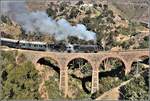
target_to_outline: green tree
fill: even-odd
[[[50,7],[49,7],[46,11],[49,16],[54,18],[56,15],[56,11],[54,10]]]
[[[139,48],[149,48],[149,36],[145,36],[147,37],[144,37],[144,39],[140,44]]]
[[[56,78],[52,77],[50,77],[48,81],[45,82],[46,90],[47,88],[49,98],[52,99],[58,99],[62,98],[61,92],[60,92],[58,83],[56,82]]]
[[[20,100],[25,99],[40,99],[40,97],[38,91],[40,80],[40,76],[39,78],[38,72],[35,68],[34,66],[30,61],[24,60],[24,63],[23,61],[18,65],[14,62],[16,61],[15,58],[17,54],[17,52],[2,52],[2,57],[1,57],[3,60],[1,65],[2,75],[1,74],[2,79],[1,84],[2,82],[2,92],[0,98],[1,96],[0,100],[13,99],[17,100],[16,99]]]
[[[123,95],[121,99],[128,100],[133,100],[131,101],[140,100],[148,100],[148,98],[149,94],[148,96],[149,89],[148,84],[149,86],[148,77],[148,71],[145,72],[139,77],[133,80],[129,83],[126,85],[122,87],[121,88],[120,90],[122,94]]]
[[[125,41],[120,45],[125,49],[129,49],[130,45],[131,44],[127,41]]]
[[[12,25],[12,23],[9,17],[7,16],[1,15],[1,20],[2,22],[7,24]]]

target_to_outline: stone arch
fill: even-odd
[[[127,72],[126,72],[128,68],[129,68],[127,63],[122,57],[118,56],[106,56],[102,58],[99,65],[99,70],[98,68],[99,72],[99,78],[103,77],[104,75],[104,77],[109,75],[113,77],[116,76],[120,78],[121,78],[127,74]],[[112,60],[116,62],[115,65],[117,66],[112,65],[114,64],[111,64],[115,62],[111,62],[110,65],[111,66],[116,67],[114,68],[104,68],[104,69],[103,73],[100,69],[102,64],[104,65],[103,61],[104,62],[106,60],[108,59]]]
[[[148,67],[149,67],[149,60],[150,62],[149,58],[150,60],[149,55],[145,55],[147,54],[143,55],[140,55],[136,57],[132,60],[130,64],[131,68],[131,72],[130,73],[134,75],[137,73],[138,73],[144,69]],[[148,60],[147,61],[147,66],[145,65],[142,66],[142,64],[145,64],[146,64],[146,63],[144,63],[144,61],[147,57]],[[144,68],[142,67],[145,66]],[[143,68],[140,68],[141,67]]]
[[[49,58],[51,60],[55,61],[55,63],[57,63],[59,67],[59,63],[56,58],[55,60],[53,57],[48,56],[44,56],[39,58],[36,60],[36,63],[40,63],[38,62],[44,58]]]
[[[60,73],[60,67],[57,60],[54,59],[48,56],[46,57],[42,57],[38,59],[36,63],[45,62],[44,64],[47,65],[54,67],[53,69],[59,73]],[[52,60],[52,63],[49,63],[44,60],[44,58],[49,58],[47,59]],[[59,70],[58,71],[58,69],[59,69]]]
[[[41,86],[40,84],[39,91],[41,96],[47,95],[48,100],[49,99],[53,99],[53,94],[50,93],[53,91],[54,88],[57,92],[58,95],[59,93],[61,97],[60,84],[59,86],[60,82],[60,68],[57,60],[52,58],[49,56],[44,56],[39,58],[38,58],[36,62],[38,65],[36,66],[41,67],[39,70],[40,71],[39,74],[41,75],[42,81]],[[45,91],[47,93],[42,93]],[[43,94],[45,95],[42,95]]]
[[[136,61],[139,59],[146,58],[144,57],[149,57],[149,55],[145,55],[147,54],[138,56],[132,60],[132,64],[135,60]]]
[[[144,55],[140,55],[134,58],[133,59],[130,63],[130,66],[132,66],[133,62],[134,62],[140,59],[147,57],[149,57],[149,55],[145,54]]]
[[[70,79],[72,83],[74,80],[77,80],[77,84],[78,84],[76,88],[71,92],[74,92],[74,94],[76,97],[74,98],[79,97],[75,94],[79,94],[80,96],[80,92],[85,92],[82,94],[90,94],[92,90],[92,69],[93,71],[92,64],[88,61],[89,60],[81,57],[76,57],[71,59],[69,60],[71,61],[67,62],[68,74],[69,78],[68,76],[69,80],[68,81],[69,86],[68,84],[69,90],[73,89],[72,86],[72,85],[73,84],[69,83]],[[73,68],[75,69],[69,68],[71,66],[68,64],[72,64],[74,60],[75,60],[81,61],[77,59],[85,60],[84,61],[84,67],[81,63],[81,67],[77,65],[78,66]],[[76,89],[77,87],[78,89],[78,90]],[[72,72],[69,71],[74,71]],[[79,87],[81,86],[82,88]],[[74,61],[76,62],[78,61]],[[73,66],[75,66],[74,64]]]
[[[68,64],[72,61],[76,59],[83,59],[87,61],[92,67],[93,65],[92,66],[92,61],[86,58],[82,57],[74,57],[70,59],[66,62],[67,68],[68,70]],[[94,67],[91,68],[93,69]]]
[[[116,59],[120,60],[123,64],[124,65],[124,69],[129,68],[127,67],[127,63],[122,57],[116,56],[106,56],[101,59],[99,64],[102,64],[103,61],[110,58]]]
[[[39,60],[43,58],[48,58],[55,61],[58,65],[59,66],[60,66],[59,59],[57,59],[57,57],[50,56],[46,55],[38,57],[34,60],[36,64],[37,63],[38,63]]]
[[[103,71],[97,70],[99,71],[98,74],[98,86],[99,92],[103,92],[105,88],[106,89],[110,90],[116,86],[118,85],[115,85],[119,82],[118,81],[122,80],[125,74],[125,65],[124,61],[126,61],[121,58],[123,57],[115,56],[108,56],[110,55],[103,57],[100,61],[99,67],[100,69],[100,64],[104,63],[102,62],[108,59],[109,63],[108,62],[109,66],[107,67],[111,68],[109,70],[105,70]],[[116,63],[118,64],[120,65],[116,65]],[[109,67],[110,65],[112,68]]]

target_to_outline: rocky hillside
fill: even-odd
[[[126,6],[122,4],[118,4],[113,0],[107,4],[106,0],[101,0],[100,2],[93,4],[85,4],[85,3],[81,1],[76,3],[77,4],[71,4],[68,2],[51,2],[46,0],[42,2],[34,1],[30,0],[32,1],[27,1],[27,8],[31,11],[38,11],[36,10],[46,11],[49,16],[56,20],[63,18],[70,22],[73,25],[80,23],[84,24],[87,28],[87,29],[96,33],[97,39],[95,44],[101,45],[105,50],[113,50],[114,48],[121,49],[145,48],[148,48],[148,34],[147,34],[149,30],[146,24],[145,23],[141,23],[137,21],[133,21],[132,18],[141,16],[143,12],[147,9],[143,6],[136,6],[138,5],[131,7],[134,9],[131,9],[130,5]],[[4,16],[1,16],[2,23],[1,24],[1,28],[0,30],[3,37],[15,38],[16,39],[36,40],[48,42],[55,42],[55,40],[53,36],[40,34],[38,33],[25,34],[25,33],[21,26],[16,23],[17,22],[11,21],[8,17]],[[92,44],[95,42],[89,41],[81,40],[75,37],[68,37],[68,41],[71,43],[86,44]],[[144,4],[145,3],[149,3],[149,2],[145,0]],[[138,8],[138,13],[135,12]],[[136,14],[133,14],[134,11]],[[134,0],[132,1],[134,4]],[[129,3],[130,0],[128,0]]]

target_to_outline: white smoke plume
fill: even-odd
[[[8,16],[22,26],[22,28],[27,32],[25,33],[33,32],[37,32],[50,34],[54,36],[55,36],[56,40],[63,40],[67,38],[69,36],[75,36],[81,39],[89,41],[87,40],[96,40],[96,33],[92,32],[93,31],[88,31],[84,25],[82,24],[77,24],[76,26],[72,26],[67,20],[63,19],[61,19],[57,21],[54,20],[50,17],[49,17],[45,11],[36,11],[32,12],[28,11],[27,7],[26,6],[26,2],[24,1],[2,1],[1,4],[2,9],[1,9],[2,14],[4,14]]]

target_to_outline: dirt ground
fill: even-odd
[[[41,75],[42,82],[41,83],[39,86],[39,92],[41,96],[41,98],[45,99],[43,100],[48,100],[49,98],[48,99],[48,94],[46,90],[45,84],[45,80],[46,82],[48,80],[50,75],[52,75],[52,73],[48,70],[44,70],[44,66],[39,64],[36,64],[36,68],[39,72],[39,75]]]

